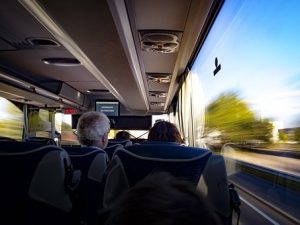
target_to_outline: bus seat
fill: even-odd
[[[143,144],[158,145],[165,145],[163,146],[168,145],[173,145],[180,146],[184,146],[183,144],[175,142],[159,141],[150,141],[146,140],[141,143],[141,144],[145,145]]]
[[[107,147],[109,147],[113,145],[120,144],[124,146],[125,147],[133,145],[131,144],[133,143],[129,140],[122,140],[114,139],[110,139],[109,138]]]
[[[46,145],[57,145],[55,141],[53,140],[55,139],[43,137],[28,137],[27,139],[26,137],[26,142],[31,143],[38,143]]]
[[[62,149],[56,146],[49,145],[45,146],[41,146],[35,143],[34,144],[22,142],[1,142],[0,155],[0,177],[1,181],[0,192],[0,197],[1,223],[6,224],[58,224],[62,223],[67,224],[72,224],[72,200],[68,191],[68,187],[75,186],[73,175],[72,166],[68,154]]]
[[[104,206],[109,208],[118,199],[120,195],[130,187],[135,185],[140,180],[147,176],[149,174],[154,172],[165,171],[169,172],[176,177],[193,182],[196,186],[199,180],[207,160],[212,153],[208,150],[191,148],[179,145],[152,145],[148,144],[146,145],[142,144],[140,145],[133,145],[125,149],[116,151],[110,164],[108,169],[104,193]]]
[[[92,147],[64,147],[68,153],[70,157],[72,163],[75,169],[81,170],[81,181],[79,187],[78,209],[80,212],[80,219],[85,222],[90,223],[96,219],[97,213],[97,209],[102,208],[102,204],[103,190],[104,186],[102,181],[104,173],[105,173],[109,159],[105,151]]]
[[[0,135],[0,139],[1,143],[3,141],[18,141],[14,139],[9,137],[1,136]]]
[[[222,156],[216,156],[209,150],[184,146],[180,144],[174,143],[147,142],[140,145],[133,145],[125,149],[116,151],[111,162],[107,174],[103,202],[104,207],[110,208],[127,189],[133,186],[149,174],[162,171],[168,172],[180,179],[192,182],[198,190],[204,194],[210,201],[218,214],[220,214],[221,218],[225,217],[224,221],[230,220],[230,208],[229,195],[227,183],[227,176],[224,161]]]
[[[44,146],[44,144],[42,143],[36,142],[30,143],[32,142],[15,141],[9,140],[5,140],[1,141],[0,153],[7,150],[15,152],[20,152],[20,153],[28,151],[34,149],[39,148]]]
[[[124,147],[123,145],[119,144],[114,144],[116,145],[112,145],[110,146],[105,148],[104,150],[107,154],[110,160],[111,159],[112,159],[114,152],[120,149],[123,149]]]
[[[134,145],[124,148],[126,149],[132,153],[136,154],[140,156],[153,158],[160,159],[180,159],[178,160],[186,159],[190,159],[196,157],[197,157],[202,154],[205,154],[210,153],[211,155],[211,151],[204,149],[188,147],[176,142],[170,142],[150,141],[146,141],[139,145]]]
[[[219,155],[212,154],[208,160],[201,176],[198,184],[197,189],[207,197],[212,204],[216,212],[217,212],[224,224],[231,224],[232,211],[230,203],[230,199],[228,186],[227,175],[225,164],[223,156]]]

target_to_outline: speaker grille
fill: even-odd
[[[179,46],[178,37],[177,35],[169,33],[144,33],[146,34],[142,34],[141,43],[141,49],[144,51],[158,53],[172,53],[177,51]]]

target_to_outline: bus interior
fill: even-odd
[[[135,178],[147,169],[135,168],[134,163],[153,170],[147,158],[154,148],[159,150],[153,160],[163,168],[193,181],[197,187],[209,200],[224,224],[300,224],[300,51],[299,47],[300,2],[296,0],[255,0],[72,0],[0,0],[0,166],[1,192],[0,196],[1,214],[0,224],[104,224],[105,213],[101,207],[110,207],[117,198],[120,187],[125,189],[137,182],[129,179],[125,182],[122,173],[136,170]],[[79,117],[86,111],[101,111],[110,118],[109,142],[106,153],[97,151],[86,154],[84,147],[80,147],[76,134],[76,128]],[[185,146],[146,145],[148,131],[156,122],[166,120],[174,123],[180,130]],[[122,130],[130,132],[130,140],[122,142],[115,139],[116,133]],[[76,169],[81,156],[94,167]],[[79,193],[73,191],[87,183],[92,188]],[[171,160],[176,161],[177,168],[170,169]],[[114,165],[118,173],[112,173],[110,165]],[[117,164],[116,157],[125,164]],[[187,151],[189,155],[182,155],[181,151]],[[96,170],[102,171],[100,178],[97,174]]]

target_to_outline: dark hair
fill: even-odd
[[[148,139],[150,141],[163,141],[172,142],[183,143],[183,140],[179,131],[175,125],[169,122],[165,121],[160,121],[156,123],[155,123],[153,127],[151,128],[149,132]]]
[[[129,140],[130,139],[130,135],[129,132],[125,131],[120,131],[116,134],[115,139],[125,140]]]
[[[201,194],[196,191],[196,187],[187,182],[181,181],[166,173],[158,173],[147,177],[129,190],[113,208],[111,213],[105,225],[180,225],[184,224],[195,225],[219,225],[220,221],[205,198]]]

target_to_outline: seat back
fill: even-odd
[[[31,143],[39,143],[45,145],[57,145],[55,141],[53,140],[55,139],[43,137],[28,137],[26,140],[26,142]]]
[[[215,211],[223,217],[230,218],[229,197],[225,164],[222,156],[215,156],[211,151],[204,149],[188,147],[173,143],[148,142],[140,145],[133,145],[123,150],[119,150],[115,152],[107,173],[106,184],[104,192],[104,206],[108,208],[112,207],[113,205],[126,190],[131,187],[144,178],[149,174],[162,171],[167,172],[180,179],[192,182],[198,190],[204,194],[208,198],[215,208]]]
[[[125,147],[133,145],[131,144],[133,143],[129,140],[124,140],[114,139],[110,139],[109,138],[107,147],[114,146],[112,145],[120,144],[124,146]]]
[[[1,214],[0,223],[5,224],[57,224],[62,223],[67,224],[71,224],[71,219],[72,202],[67,187],[67,177],[72,173],[70,160],[66,152],[62,149],[56,146],[42,146],[39,144],[31,144],[23,142],[1,142],[0,153],[0,177],[1,181],[0,192],[0,206]]]
[[[125,149],[116,151],[109,166],[106,179],[106,184],[104,192],[104,206],[108,208],[114,204],[123,192],[151,173],[163,171],[169,172],[176,177],[186,180],[192,181],[196,186],[204,168],[206,162],[212,153],[207,150],[190,148],[176,144],[143,144],[141,145],[133,145]]]
[[[233,209],[231,203],[229,191],[229,187],[227,179],[227,175],[226,168],[223,156],[213,154],[208,160],[198,183],[197,188],[201,193],[203,193],[212,204],[215,210],[222,220],[223,224],[231,224],[232,220],[232,215]]]
[[[104,150],[107,154],[110,160],[111,159],[112,159],[114,152],[120,149],[123,149],[124,147],[123,145],[119,144],[114,144],[116,145],[112,145],[110,146],[105,148]]]
[[[92,223],[96,220],[97,214],[97,209],[102,208],[102,204],[103,190],[104,186],[102,181],[104,173],[105,173],[109,159],[105,151],[92,147],[65,147],[65,149],[68,153],[70,157],[72,163],[75,169],[81,170],[81,180],[79,188],[78,204],[80,215],[80,219],[88,223]]]
[[[14,139],[9,137],[1,136],[0,137],[0,141],[18,141]]]

